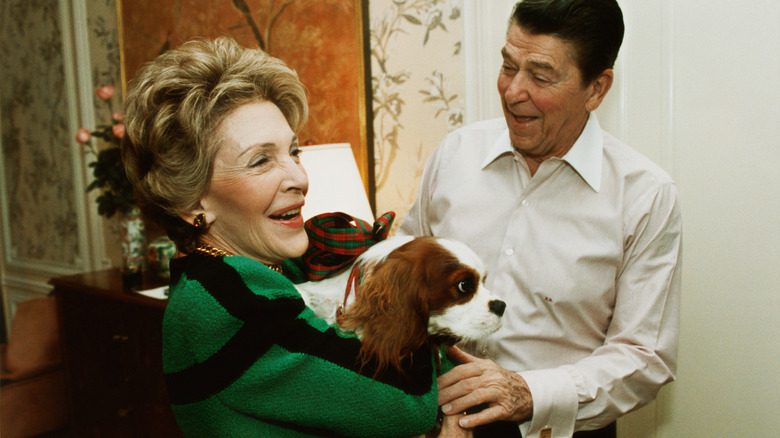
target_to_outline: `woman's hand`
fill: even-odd
[[[501,421],[522,422],[531,418],[533,411],[533,402],[530,391],[524,379],[518,374],[502,368],[490,360],[480,359],[465,353],[455,346],[448,350],[448,355],[453,362],[461,364],[438,378],[439,394],[439,403],[445,415],[454,415],[461,427],[470,429],[480,425]],[[480,412],[464,416],[456,414],[481,404],[489,406]]]

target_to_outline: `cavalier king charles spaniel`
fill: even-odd
[[[482,260],[465,244],[447,239],[431,237],[391,237],[372,246],[359,257],[350,269],[330,278],[296,285],[306,304],[319,316],[327,320],[330,324],[337,323],[343,329],[353,331],[363,340],[361,353],[363,365],[375,360],[378,372],[390,365],[401,372],[401,362],[426,343],[451,345],[462,340],[476,340],[499,330],[506,304],[495,296],[484,286],[486,273]]]

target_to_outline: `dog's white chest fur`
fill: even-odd
[[[316,281],[308,282],[296,285],[296,287],[303,298],[307,306],[312,309],[317,316],[324,319],[330,324],[336,323],[337,312],[339,307],[345,302],[346,287],[349,277],[351,269],[337,275],[320,281]],[[355,298],[355,291],[353,290],[348,298],[347,306],[353,302]]]

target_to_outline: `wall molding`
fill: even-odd
[[[71,38],[67,39],[72,42],[72,52],[67,52],[68,64],[72,72],[68,82],[75,85],[76,93],[69,93],[71,98],[73,133],[82,126],[92,128],[96,125],[95,118],[92,73],[89,36],[89,27],[86,0],[73,0],[68,16],[62,20],[72,19],[72,27]],[[81,253],[85,255],[85,270],[104,269],[109,263],[106,254],[102,219],[97,214],[94,204],[96,195],[88,195],[82,190],[76,190],[76,202],[83,207],[78,209],[79,219],[79,232],[81,236]],[[91,177],[84,151],[74,147],[72,156],[76,187],[86,187]]]
[[[502,62],[500,51],[505,43],[505,33],[509,17],[516,0],[493,0],[489,1],[463,0],[464,37],[465,104],[464,113],[464,119],[465,123],[499,117],[503,117],[496,84],[498,73]]]
[[[675,29],[675,0],[663,0],[662,7],[662,64],[665,70],[662,86],[663,92],[663,110],[665,115],[662,127],[664,145],[661,158],[661,166],[676,180],[679,175],[679,171],[676,167],[675,152],[675,119],[676,115],[675,106]]]
[[[675,172],[674,165],[674,116],[674,0],[664,0],[660,2],[649,2],[622,0],[621,5],[626,26],[626,34],[615,68],[616,83],[598,113],[603,127],[653,160],[674,177]]]
[[[48,295],[53,288],[48,283],[48,278],[39,276],[33,278],[29,277],[13,277],[4,275],[2,281],[4,318],[6,333],[10,335],[13,318],[18,304],[29,299],[44,297]]]

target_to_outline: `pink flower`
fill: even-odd
[[[123,122],[123,116],[121,112],[114,112],[112,115],[112,119],[117,122]]]
[[[119,123],[114,125],[113,125],[112,129],[114,136],[120,139],[124,137],[125,131],[125,127],[123,123]]]
[[[108,85],[107,85],[99,87],[96,91],[96,96],[99,98],[103,100],[107,100],[113,97],[114,95],[115,90],[114,86]]]
[[[77,131],[77,133],[75,137],[77,142],[81,144],[85,144],[90,140],[91,136],[91,134],[89,130],[85,128],[82,128]]]

